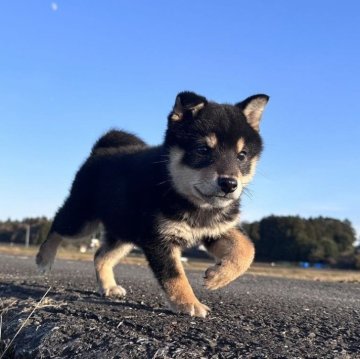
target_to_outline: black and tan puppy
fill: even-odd
[[[63,238],[77,238],[91,235],[101,222],[105,229],[105,241],[95,255],[95,268],[102,295],[113,297],[123,297],[127,292],[114,280],[113,267],[136,245],[142,248],[153,271],[174,310],[205,318],[209,308],[197,299],[189,283],[180,260],[182,249],[202,243],[217,260],[216,264],[205,272],[205,286],[211,290],[225,286],[247,270],[254,259],[254,248],[251,242],[237,227],[239,220],[239,200],[243,189],[252,179],[263,146],[259,133],[259,124],[263,110],[268,100],[267,95],[255,95],[235,105],[225,105],[209,102],[203,97],[191,92],[182,92],[177,96],[174,108],[168,117],[168,126],[163,145],[151,148],[134,135],[120,131],[111,131],[97,141],[90,156],[77,173],[68,198],[56,214],[48,237],[41,247],[37,256],[37,263],[41,270],[49,270],[54,260],[58,246]]]

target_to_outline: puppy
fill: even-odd
[[[102,245],[95,255],[95,269],[101,293],[107,297],[123,297],[126,293],[125,289],[115,282],[113,268],[136,245],[142,249],[173,310],[194,316],[205,317],[210,309],[196,298],[180,261],[182,249],[203,243],[217,263],[205,272],[205,286],[212,290],[223,287],[245,272],[252,263],[254,256],[254,245],[238,228],[240,195],[252,178],[263,146],[259,131],[259,122],[269,97],[260,93],[234,105],[218,104],[192,92],[182,92],[177,95],[174,107],[168,117],[168,124],[163,145],[151,147],[134,135],[121,131],[110,131],[96,142],[89,157],[76,174],[69,196],[57,213],[48,236],[37,254],[36,262],[43,272],[51,268],[59,245],[63,238],[78,238],[91,236],[101,222],[105,230],[105,237]]]

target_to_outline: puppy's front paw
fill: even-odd
[[[214,290],[225,286],[235,279],[239,276],[239,272],[234,264],[230,262],[226,261],[222,261],[221,263],[215,265],[208,268],[205,273],[205,286],[207,289]]]
[[[205,318],[208,313],[211,309],[207,306],[198,301],[195,302],[191,303],[173,303],[175,302],[170,303],[170,306],[173,311],[176,312],[187,314],[191,316],[200,317]]]
[[[100,294],[106,297],[111,298],[117,298],[117,299],[125,297],[126,293],[126,291],[122,286],[118,285],[107,288],[104,288],[100,290]]]

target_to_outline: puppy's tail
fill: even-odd
[[[100,155],[105,155],[117,153],[130,153],[147,147],[146,143],[136,136],[130,133],[123,131],[115,130],[111,130],[101,137],[95,144],[92,149],[91,156]]]

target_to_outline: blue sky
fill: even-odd
[[[243,197],[243,219],[254,220],[270,214],[312,216],[319,215],[350,219],[359,233],[360,227],[360,121],[359,117],[360,79],[360,1],[308,1],[180,1],[17,1],[0,3],[0,219],[43,215],[52,216],[65,198],[76,170],[87,156],[94,141],[109,128],[117,127],[135,132],[151,144],[157,144],[162,141],[167,115],[179,90],[192,90],[219,102],[235,103],[250,95],[261,92],[271,96],[261,127],[266,146],[256,177],[251,187],[252,198]]]

